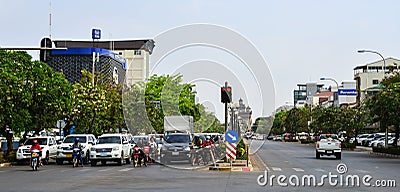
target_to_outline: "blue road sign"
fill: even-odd
[[[239,138],[238,133],[233,130],[230,130],[226,132],[225,137],[226,141],[228,141],[228,143],[235,143],[237,142]]]
[[[92,29],[92,39],[100,39],[101,37],[101,30],[99,29]]]

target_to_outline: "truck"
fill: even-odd
[[[164,139],[160,151],[161,157],[160,155],[160,160],[162,164],[167,164],[172,161],[190,161],[190,147],[194,130],[193,117],[191,116],[164,116]]]
[[[318,140],[316,144],[316,158],[319,159],[321,155],[325,155],[330,156],[334,155],[336,158],[337,159],[341,159],[341,143],[339,140],[337,135],[335,134],[321,134],[318,138]]]

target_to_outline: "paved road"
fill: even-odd
[[[264,173],[264,168],[269,171],[269,176],[273,174],[278,175],[283,174],[289,177],[291,173],[300,176],[307,174],[315,174],[319,176],[331,172],[336,174],[336,167],[338,163],[343,162],[348,166],[348,174],[370,174],[377,179],[395,179],[400,182],[399,173],[400,159],[391,159],[371,157],[366,152],[344,152],[342,161],[330,159],[316,160],[313,148],[305,145],[274,142],[265,142],[257,152],[267,167],[261,167],[258,172],[216,172],[201,170],[186,170],[170,168],[155,164],[145,167],[134,168],[130,165],[118,166],[114,164],[93,167],[73,168],[69,165],[48,165],[36,172],[31,171],[28,166],[15,166],[0,169],[0,191],[116,191],[176,191],[180,192],[195,191],[210,191],[214,192],[225,191],[329,191],[336,189],[343,191],[378,191],[377,188],[371,187],[367,188],[349,187],[343,187],[339,188],[330,186],[314,187],[281,187],[277,185],[270,186],[268,182],[267,186],[259,186],[256,179]],[[399,191],[398,188],[379,188],[379,191]]]

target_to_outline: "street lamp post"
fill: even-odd
[[[361,53],[373,53],[378,55],[382,58],[383,62],[383,76],[382,81],[385,77],[385,73],[386,67],[385,59],[379,52],[371,50],[359,50],[356,52]],[[388,147],[388,129],[386,126],[385,131],[385,147]],[[380,121],[380,126],[382,126],[382,122],[381,123]],[[382,119],[381,117],[381,122],[382,120]]]
[[[320,80],[330,80],[334,82],[337,86],[337,93],[336,91],[337,96],[337,100],[338,100],[338,94],[339,86],[336,80],[332,78],[321,77]],[[338,107],[339,105],[339,101],[337,101],[337,105]]]
[[[368,53],[366,52],[371,53],[373,53],[378,55],[382,58],[383,62],[383,78],[385,78],[385,74],[386,66],[385,59],[379,52],[371,50],[359,50],[356,52],[361,53]]]

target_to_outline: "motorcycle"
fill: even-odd
[[[144,160],[146,166],[150,161],[150,155],[149,157],[150,153],[150,147],[149,146],[145,146],[143,147],[144,155]]]
[[[144,157],[143,150],[138,145],[134,145],[136,146],[133,149],[133,156],[132,154],[133,160],[133,165],[134,167],[141,166],[142,164],[142,160],[144,164],[147,167],[146,161],[145,161],[143,157]]]
[[[214,162],[214,156],[215,158],[214,151],[214,146],[208,145],[209,146],[205,146],[202,152],[203,152],[203,161],[205,165],[209,164],[210,161]]]
[[[39,150],[35,150],[37,149],[31,151],[31,161],[30,166],[32,167],[33,171],[37,171],[40,165],[40,159],[39,161],[41,151]]]
[[[82,156],[81,151],[81,149],[79,148],[73,148],[73,167],[78,167],[79,165],[79,163],[81,159],[81,154]]]
[[[198,165],[200,165],[200,162],[203,161],[202,156],[201,154],[200,156],[201,148],[197,147],[198,146],[194,146],[191,148],[190,161],[191,165],[193,166],[197,164]]]

